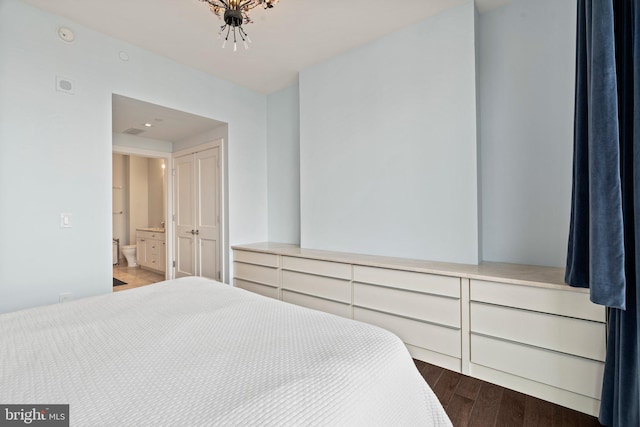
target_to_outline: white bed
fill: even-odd
[[[435,396],[418,372],[402,342],[396,336],[376,327],[273,300],[206,279],[183,278],[127,291],[0,315],[0,404],[70,404],[71,426],[157,426],[236,425],[305,426],[309,425],[382,426],[451,426],[450,422]]]

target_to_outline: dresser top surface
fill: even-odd
[[[267,242],[233,246],[232,249],[328,261],[375,267],[405,270],[426,273],[459,277],[471,279],[542,287],[570,291],[588,293],[589,289],[570,287],[564,283],[564,275],[565,271],[563,268],[504,263],[484,262],[478,265],[462,264],[371,255],[348,253],[304,248],[291,244]]]

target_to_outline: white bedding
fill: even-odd
[[[277,301],[202,278],[185,278],[107,295],[0,315],[0,404],[70,404],[70,424],[81,426],[129,426],[264,425],[279,426],[336,425],[353,426],[451,426],[450,422],[441,406],[416,369],[405,347],[397,337],[379,328]]]

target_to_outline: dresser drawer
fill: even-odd
[[[278,267],[278,256],[274,254],[270,254],[257,252],[234,250],[234,261],[265,266],[272,267]]]
[[[471,325],[471,332],[487,335],[588,358],[601,361],[605,361],[605,324],[597,322],[560,316],[555,315],[472,302],[470,314],[472,320]]]
[[[354,283],[354,305],[365,308],[370,308],[375,310],[454,327],[460,328],[461,318],[460,300],[451,298],[396,289],[359,283]]]
[[[283,290],[282,295],[282,300],[290,303],[308,308],[333,314],[351,319],[352,318],[351,305],[347,304],[336,302],[301,294],[294,292]]]
[[[258,294],[275,299],[279,299],[278,290],[276,287],[273,287],[256,283],[246,281],[235,278],[234,281],[234,286],[243,289],[250,291],[254,293]]]
[[[324,261],[300,258],[283,256],[282,259],[282,266],[283,270],[289,270],[324,276],[339,278],[347,280],[351,280],[351,265],[349,264]]]
[[[354,307],[354,319],[381,327],[390,331],[397,335],[404,343],[437,352],[457,358],[461,358],[461,334],[460,330],[450,328],[431,324],[366,309],[358,307]]]
[[[354,281],[416,291],[420,292],[459,298],[460,296],[460,279],[457,277],[442,276],[415,272],[363,266],[354,266]]]
[[[282,271],[282,288],[287,289],[306,294],[350,304],[351,300],[351,286],[350,281],[346,280],[308,274],[290,271]]]
[[[476,280],[471,280],[470,296],[472,301],[477,301],[506,306],[590,320],[605,323],[605,307],[590,303],[589,294],[584,292],[518,285]]]
[[[543,349],[472,334],[471,339],[471,362],[501,371],[590,397],[600,400],[604,363]]]
[[[234,262],[234,277],[252,282],[265,284],[277,287],[278,285],[278,270],[274,268],[242,263],[240,262]]]

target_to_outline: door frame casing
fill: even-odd
[[[175,159],[179,157],[196,153],[211,148],[219,147],[219,159],[220,165],[219,169],[220,195],[220,201],[219,205],[220,215],[220,237],[219,248],[220,282],[225,282],[226,276],[228,270],[227,239],[226,194],[227,185],[226,182],[226,146],[224,138],[219,138],[211,141],[171,153],[171,170],[172,192],[171,217],[172,233],[171,237],[172,243],[172,249],[176,239],[175,232],[175,192],[174,188],[175,172]],[[172,251],[172,255],[170,263],[174,260],[175,251]],[[175,268],[172,266],[172,277],[175,277]]]
[[[166,160],[165,176],[166,180],[165,198],[166,202],[165,211],[165,230],[166,252],[165,279],[174,279],[174,270],[171,264],[174,256],[174,244],[173,240],[174,232],[174,224],[172,220],[173,206],[173,179],[168,179],[173,177],[169,175],[169,171],[173,171],[173,153],[135,148],[126,146],[112,145],[112,154],[132,155],[149,158],[158,158]]]

